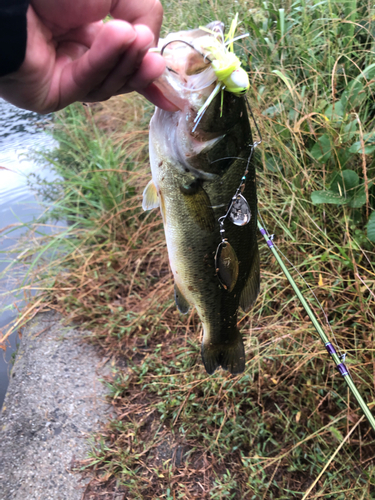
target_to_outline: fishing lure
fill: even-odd
[[[207,44],[200,47],[208,52],[204,57],[210,61],[213,70],[217,79],[217,83],[214,89],[201,108],[200,108],[194,121],[195,125],[192,132],[194,132],[206,110],[217,95],[221,92],[221,103],[223,104],[223,94],[224,90],[232,93],[236,95],[244,95],[250,86],[249,78],[247,73],[241,66],[241,62],[234,52],[233,42],[237,40],[249,36],[249,33],[234,37],[238,22],[238,13],[237,13],[225,38],[223,40],[221,32],[218,40],[218,33],[203,27],[199,28],[215,36],[208,39]],[[224,107],[221,104],[221,114]]]
[[[159,53],[163,55],[169,45],[178,42],[186,44],[199,53],[211,66],[217,83],[215,87],[205,102],[198,111],[194,121],[195,124],[192,130],[194,133],[198,125],[206,110],[217,95],[221,92],[221,117],[223,110],[223,94],[224,90],[232,93],[236,95],[244,95],[250,86],[249,78],[247,73],[241,66],[241,62],[234,52],[234,42],[250,35],[247,33],[234,37],[238,22],[238,12],[231,23],[230,29],[225,37],[220,29],[216,30],[212,30],[206,27],[199,27],[200,30],[204,31],[213,36],[208,37],[204,43],[201,39],[199,48],[185,40],[170,40],[161,48],[158,47],[149,49],[149,52]],[[168,68],[171,72],[173,69]]]

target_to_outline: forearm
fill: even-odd
[[[27,37],[27,27],[26,14],[29,3],[29,0],[1,0],[0,9],[0,77],[18,70],[24,60],[25,56]]]

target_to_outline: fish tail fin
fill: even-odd
[[[227,343],[214,344],[203,340],[201,348],[201,352],[203,363],[208,374],[213,374],[216,369],[221,366],[224,370],[228,370],[232,374],[238,374],[243,372],[245,368],[245,356],[244,347],[241,334],[235,325],[235,331],[231,332],[230,337],[231,337],[231,341]]]

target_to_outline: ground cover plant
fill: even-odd
[[[63,181],[49,185],[33,178],[33,185],[51,205],[48,216],[68,220],[70,226],[59,240],[47,238],[40,245],[37,262],[27,252],[24,258],[37,273],[33,284],[44,292],[38,299],[93,332],[88,340],[95,343],[113,363],[113,376],[106,381],[116,417],[92,440],[92,453],[77,469],[93,477],[84,498],[111,498],[115,492],[127,499],[305,499],[375,499],[375,437],[352,399],[289,285],[260,237],[262,288],[254,310],[239,318],[245,342],[247,364],[244,374],[234,377],[220,371],[208,377],[200,360],[201,327],[195,312],[181,317],[173,302],[173,286],[159,212],[143,213],[140,208],[142,191],[149,179],[147,140],[152,107],[139,97],[121,97],[93,106],[74,105],[59,114],[53,130],[61,146],[49,159]],[[373,411],[374,407],[375,205],[374,121],[375,117],[375,10],[372,4],[352,2],[237,3],[188,1],[165,1],[165,32],[199,26],[214,19],[231,20],[238,10],[242,32],[251,32],[236,49],[250,75],[249,101],[264,140],[257,157],[259,212],[283,254],[296,266],[293,274],[303,289],[307,282],[324,308],[332,333],[310,291],[306,291],[330,338],[335,337],[355,381]],[[51,265],[50,251],[56,257]]]

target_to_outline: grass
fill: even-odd
[[[247,365],[244,374],[234,377],[220,371],[208,377],[200,360],[201,325],[194,311],[185,318],[176,310],[160,215],[141,212],[141,193],[149,178],[147,139],[152,107],[138,97],[124,96],[93,106],[74,105],[58,115],[53,130],[61,145],[49,160],[63,181],[50,185],[33,180],[34,187],[50,202],[48,216],[68,220],[70,226],[59,239],[40,236],[36,261],[34,249],[23,256],[30,266],[33,286],[43,290],[39,304],[54,308],[92,332],[89,339],[114,361],[113,375],[107,381],[115,416],[93,440],[92,452],[80,468],[92,478],[84,498],[111,498],[112,491],[122,492],[125,499],[368,499],[375,498],[374,436],[346,388],[284,276],[260,237],[262,291],[251,313],[239,317],[246,348]],[[323,307],[333,333],[341,349],[347,353],[347,362],[357,387],[374,410],[374,337],[375,257],[372,223],[375,219],[374,104],[375,80],[374,7],[358,2],[237,3],[231,6],[219,0],[206,3],[165,1],[165,32],[194,27],[218,18],[228,21],[238,9],[243,29],[252,35],[241,42],[239,53],[252,78],[249,99],[264,140],[257,157],[260,214],[282,253],[296,266],[293,274],[303,289],[307,282]],[[310,292],[306,292],[324,325],[325,320]]]

